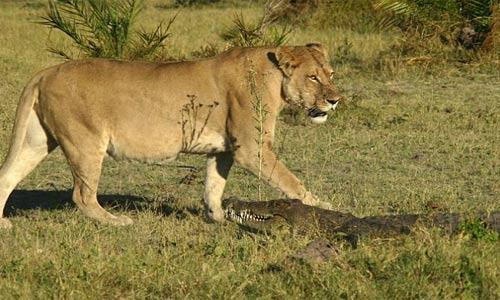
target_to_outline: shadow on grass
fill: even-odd
[[[198,207],[177,207],[174,199],[170,197],[162,200],[152,199],[131,195],[107,194],[98,194],[98,201],[104,208],[119,211],[137,212],[150,211],[158,215],[167,217],[173,214],[177,219],[184,219],[188,214],[197,216],[202,215],[202,209]],[[72,190],[60,191],[22,190],[14,190],[10,196],[7,202],[4,213],[5,217],[11,217],[24,214],[23,210],[58,210],[71,209],[77,207],[72,200]]]

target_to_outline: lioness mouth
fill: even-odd
[[[315,107],[316,108],[313,108],[309,109],[308,114],[311,119],[313,123],[322,123],[326,121],[327,117],[327,113]]]
[[[327,113],[316,108],[314,109],[308,113],[311,118],[322,117],[327,115]]]

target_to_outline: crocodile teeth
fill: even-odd
[[[227,209],[225,210],[224,211],[225,217],[236,222],[241,224],[245,222],[245,221],[249,221],[262,222],[267,220],[271,217],[254,214],[250,211],[248,210],[236,211],[231,209]]]

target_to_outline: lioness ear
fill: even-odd
[[[285,76],[289,77],[297,66],[298,64],[295,57],[290,49],[284,48],[279,48],[274,54],[274,61],[271,59],[278,67],[284,74]]]
[[[314,49],[320,52],[326,57],[328,57],[328,55],[327,51],[323,45],[319,43],[308,43],[310,44],[306,44],[306,47],[313,49]]]

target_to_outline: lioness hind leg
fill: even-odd
[[[128,225],[134,223],[129,217],[123,216],[116,216],[106,211],[97,201],[97,189],[101,171],[104,155],[104,151],[91,151],[86,147],[81,147],[81,151],[72,145],[65,145],[63,149],[68,160],[74,179],[74,187],[72,199],[84,215],[103,223],[115,225]]]
[[[29,116],[26,132],[21,148],[15,153],[10,151],[4,164],[0,170],[0,229],[5,228],[9,228],[12,226],[9,220],[2,217],[5,205],[9,196],[18,183],[26,176],[53,150],[58,146],[51,136],[47,134],[41,125],[39,120],[35,113],[32,111]]]

